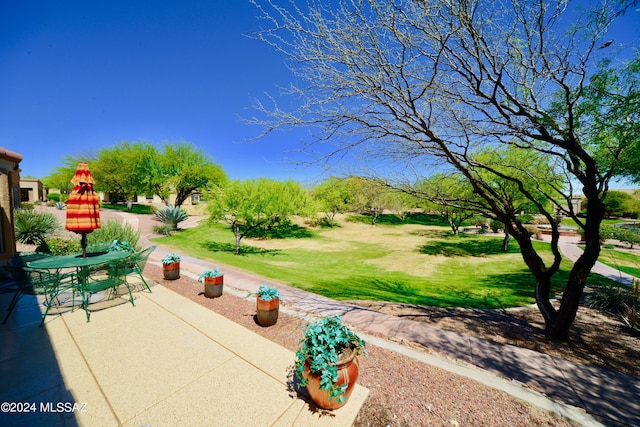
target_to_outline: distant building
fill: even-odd
[[[37,201],[46,201],[46,192],[45,188],[43,184],[39,179],[31,178],[21,178],[20,181],[20,201],[22,202],[33,203]]]
[[[20,207],[20,190],[19,165],[22,160],[22,155],[0,147],[0,260],[6,260],[12,257],[16,252],[16,246],[14,224],[14,208]]]

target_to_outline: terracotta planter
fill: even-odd
[[[339,360],[338,367],[338,380],[335,384],[340,385],[346,385],[346,390],[344,394],[344,401],[339,402],[334,398],[329,399],[329,391],[320,389],[320,381],[321,375],[317,373],[311,373],[309,369],[309,362],[305,362],[305,369],[304,376],[308,382],[306,388],[309,395],[313,402],[320,408],[331,410],[340,408],[347,403],[355,385],[359,374],[359,365],[355,350],[345,361]]]
[[[262,326],[267,327],[273,325],[277,322],[279,311],[279,298],[275,298],[267,301],[261,299],[260,296],[257,296],[257,315],[258,323]]]
[[[223,275],[213,277],[204,277],[203,279],[205,296],[208,298],[213,298],[220,297],[223,292]]]
[[[174,263],[168,264],[163,264],[163,275],[165,280],[175,280],[180,278],[180,265],[179,261]]]

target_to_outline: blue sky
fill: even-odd
[[[296,138],[284,134],[255,143],[245,142],[259,134],[260,128],[244,125],[239,118],[251,115],[252,99],[266,92],[273,93],[290,78],[280,56],[270,46],[245,36],[259,27],[255,7],[244,0],[157,2],[131,0],[85,1],[63,0],[58,1],[2,0],[0,6],[0,146],[23,154],[22,175],[45,176],[62,164],[64,155],[74,156],[123,141],[146,141],[159,145],[166,141],[191,141],[223,167],[232,178],[268,176],[280,179],[316,174],[313,170],[293,166],[284,152],[299,145]]]
[[[0,146],[23,154],[22,175],[45,177],[62,163],[65,156],[75,156],[124,141],[147,141],[157,145],[170,141],[185,141],[193,143],[205,152],[233,178],[253,178],[263,176],[279,179],[293,178],[308,183],[316,181],[323,176],[319,169],[293,165],[286,151],[300,147],[300,135],[280,133],[254,143],[245,142],[259,133],[260,129],[246,125],[238,118],[250,116],[252,100],[287,84],[291,77],[280,56],[269,46],[245,36],[259,27],[255,8],[246,0],[173,1],[111,0],[0,0]],[[638,39],[640,34],[640,13],[636,11],[625,18],[626,25],[617,29],[616,41]]]

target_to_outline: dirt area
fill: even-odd
[[[634,334],[613,316],[584,307],[580,307],[572,329],[572,340],[563,344],[546,340],[544,334],[544,323],[541,315],[536,306],[507,310],[485,310],[449,309],[372,301],[350,301],[350,303],[414,321],[424,322],[443,329],[459,332],[497,342],[523,347],[560,358],[619,372],[636,377],[640,377],[640,336]]]

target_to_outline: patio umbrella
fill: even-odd
[[[96,229],[100,227],[99,200],[97,193],[93,189],[94,180],[89,170],[87,163],[81,162],[78,166],[74,176],[71,182],[74,186],[66,205],[66,229],[76,233],[81,234],[82,257],[86,257],[86,235]]]

